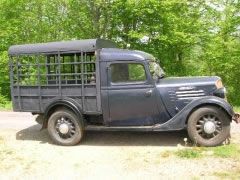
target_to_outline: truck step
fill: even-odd
[[[155,126],[103,126],[91,125],[87,125],[85,128],[85,130],[90,131],[153,131],[153,127]]]

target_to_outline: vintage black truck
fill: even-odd
[[[226,99],[226,91],[219,77],[165,77],[163,71],[153,56],[144,52],[117,48],[114,42],[100,39],[91,39],[87,40],[81,40],[22,45],[14,45],[9,48],[11,93],[14,111],[31,112],[39,115],[36,121],[42,124],[42,128],[47,128],[51,138],[56,143],[62,145],[76,145],[81,141],[85,130],[143,131],[173,131],[187,129],[189,136],[194,143],[204,146],[215,146],[224,142],[230,135],[230,124],[233,119],[239,121],[239,115],[234,113],[232,108]]]

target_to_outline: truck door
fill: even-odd
[[[146,72],[146,65],[142,62],[133,62],[120,61],[108,63],[108,101],[109,113],[108,124],[111,126],[137,126],[152,125],[157,117],[158,113],[156,95],[156,89],[149,76]]]

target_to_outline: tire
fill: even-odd
[[[83,136],[84,132],[83,119],[76,116],[76,114],[71,111],[67,109],[59,109],[53,113],[50,117],[48,121],[48,132],[51,138],[55,144],[66,146],[72,146],[78,144],[81,140]],[[69,131],[66,133],[67,132],[62,133],[62,131]]]
[[[230,124],[231,120],[229,116],[220,108],[219,108],[212,106],[205,106],[207,107],[202,107],[193,112],[190,116],[188,120],[187,128],[188,134],[193,143],[201,146],[205,146],[210,147],[220,145],[228,138],[230,137]],[[207,124],[205,123],[208,122]],[[214,131],[213,133],[211,132]]]

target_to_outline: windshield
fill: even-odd
[[[160,66],[156,61],[149,61],[149,66],[150,72],[153,78],[153,79],[158,80],[156,79],[162,78],[166,75],[165,74],[163,70]]]

